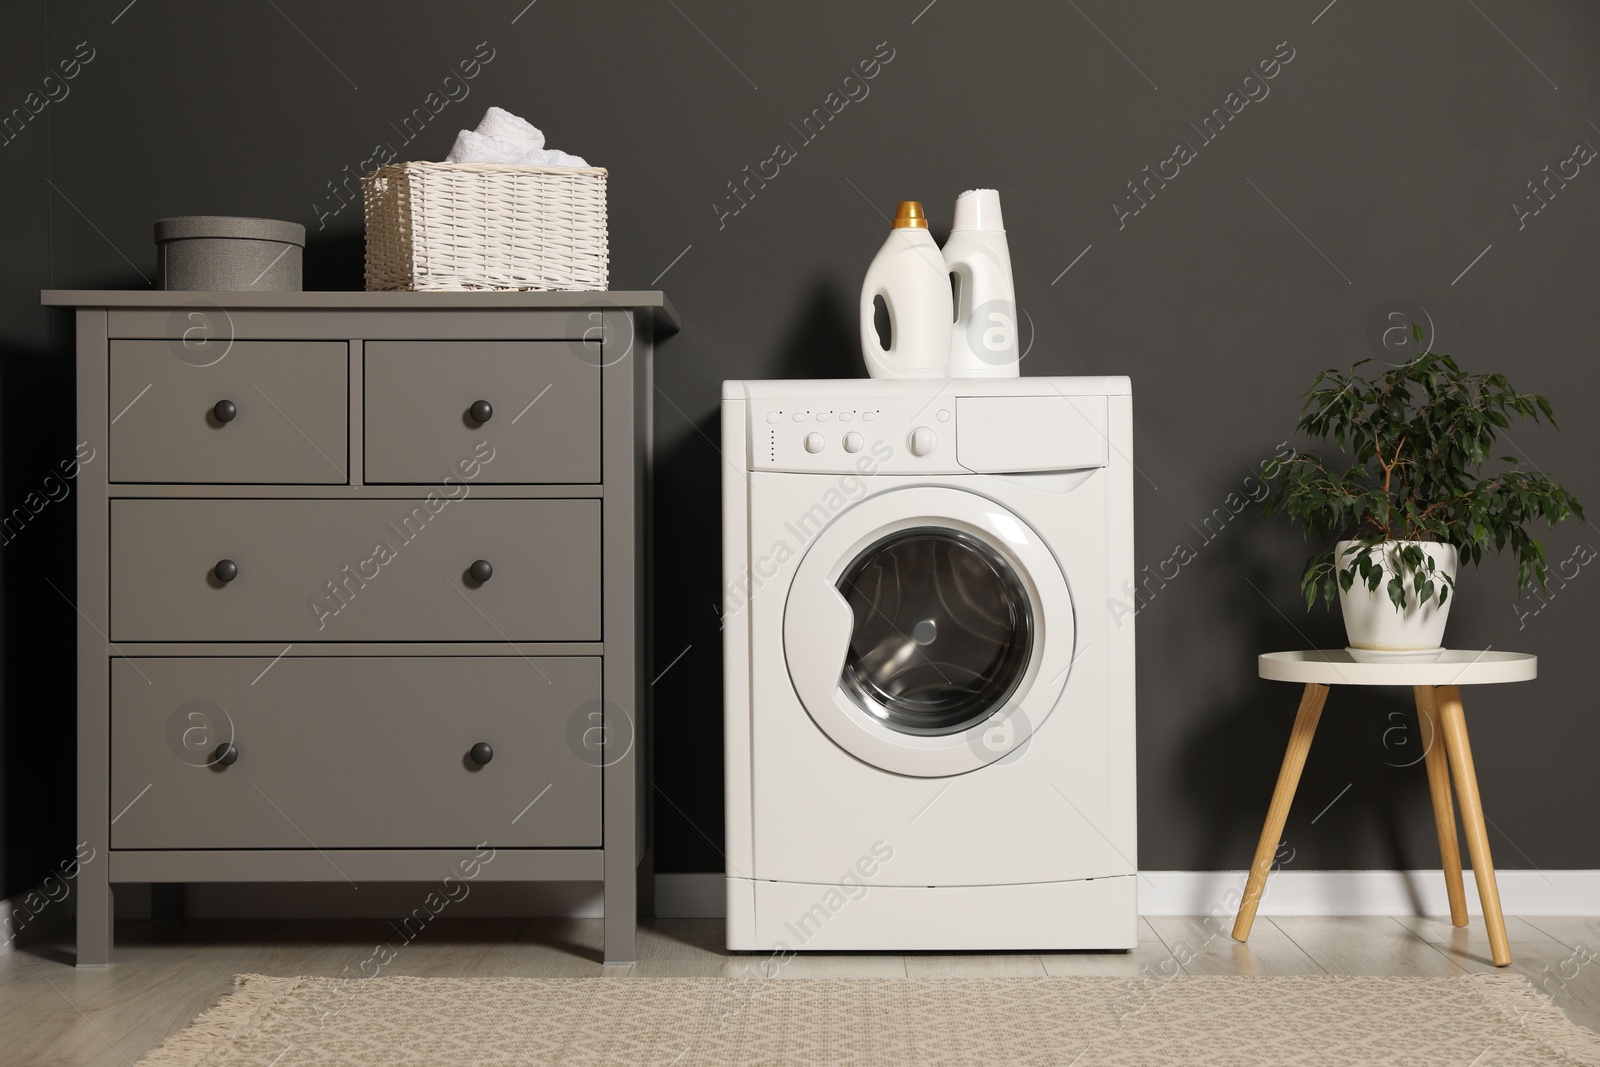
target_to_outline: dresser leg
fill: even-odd
[[[113,924],[113,894],[108,878],[108,858],[102,855],[81,866],[76,883],[76,965],[80,967],[105,966],[112,962]]]
[[[1231,937],[1240,942],[1247,940],[1295,793],[1328,692],[1328,686],[1310,682],[1305,688],[1252,864]]]
[[[1496,966],[1508,966],[1512,960],[1499,897],[1484,815],[1473,763],[1459,690],[1456,686],[1441,686],[1434,691],[1441,727],[1461,809],[1462,821],[1494,962]]]
[[[612,877],[609,868],[613,862],[608,849],[605,861],[608,868],[604,889],[603,954],[605,964],[626,964],[636,962],[637,887],[633,870]]]
[[[1424,760],[1428,779],[1452,923],[1456,927],[1466,927],[1468,920],[1459,847],[1446,748],[1439,722],[1433,686],[1414,686],[1414,691],[1419,723],[1426,745]]]

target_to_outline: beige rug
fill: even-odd
[[[474,979],[401,977],[342,979],[240,975],[234,992],[140,1062],[148,1067],[348,1065],[520,1065],[878,1064],[1241,1065],[1547,1065],[1600,1064],[1600,1035],[1572,1023],[1520,975],[1485,975],[1457,978],[1331,977],[1255,977],[944,979]]]

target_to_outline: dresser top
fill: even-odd
[[[608,308],[650,311],[657,333],[676,333],[680,324],[675,309],[662,291],[610,291],[606,292],[534,291],[373,292],[363,291],[229,292],[133,290],[43,290],[40,298],[44,306],[69,307],[158,309],[182,307],[200,301],[224,307],[263,309],[331,309],[357,311],[388,309],[422,310],[435,309],[553,309]]]

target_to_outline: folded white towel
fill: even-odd
[[[524,119],[498,107],[490,106],[476,129],[477,133],[493,137],[527,150],[536,150],[545,148],[545,138],[542,132]]]
[[[541,131],[517,116],[497,107],[490,107],[475,131],[461,130],[445,161],[460,164],[472,163],[584,168],[588,166],[584,158],[544,147],[544,136]]]
[[[473,131],[461,130],[445,162],[462,164],[477,163],[502,164],[524,164],[529,153],[526,148]]]
[[[583,158],[556,149],[544,149],[532,153],[526,162],[530,165],[583,168],[589,166]]]

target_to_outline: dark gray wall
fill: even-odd
[[[360,205],[336,211],[327,189],[386,140],[406,158],[439,158],[490,102],[529,116],[557,145],[610,168],[613,287],[666,289],[686,324],[659,356],[657,645],[658,697],[659,863],[665,871],[721,868],[717,394],[723,378],[860,375],[853,323],[859,281],[899,198],[921,198],[939,227],[961,189],[992,184],[1003,193],[1019,296],[1034,329],[1027,374],[1128,373],[1135,383],[1139,562],[1154,564],[1187,541],[1199,554],[1139,615],[1141,866],[1234,869],[1247,863],[1296,699],[1292,688],[1255,679],[1253,656],[1264,649],[1343,644],[1338,617],[1298,606],[1299,534],[1249,508],[1207,544],[1196,529],[1288,434],[1314,371],[1368,356],[1368,319],[1393,299],[1424,308],[1443,351],[1553,397],[1566,430],[1514,429],[1514,449],[1600,508],[1594,429],[1598,173],[1587,167],[1521,228],[1511,205],[1541,170],[1600,140],[1600,10],[1588,3],[1432,2],[1027,3],[954,0],[756,6],[727,2],[359,4],[96,0],[10,5],[1,106],[10,108],[83,40],[96,57],[0,156],[4,219],[4,504],[9,510],[71,449],[67,331],[33,304],[42,285],[141,287],[154,269],[150,221],[177,213],[251,213],[307,223],[309,287],[360,287]],[[1449,638],[1455,646],[1527,649],[1543,656],[1538,683],[1468,693],[1481,779],[1502,867],[1600,868],[1591,782],[1600,733],[1591,694],[1600,570],[1587,568],[1543,606],[1516,600],[1508,567],[1468,574]],[[72,612],[43,580],[67,568],[70,505],[52,505],[0,555],[5,596],[5,889],[13,891],[70,851],[70,728],[66,664]],[[1302,869],[1437,865],[1423,781],[1414,733],[1384,731],[1409,719],[1405,693],[1335,692],[1288,831]],[[393,128],[483,42],[495,57],[409,146]],[[1210,144],[1191,129],[1284,42],[1294,56]],[[1182,140],[1197,156],[1122,225],[1111,203]],[[893,56],[810,144],[792,127],[838,89],[861,60]],[[783,142],[796,154],[736,215],[726,187]],[[1570,524],[1547,539],[1553,560],[1600,535]]]

